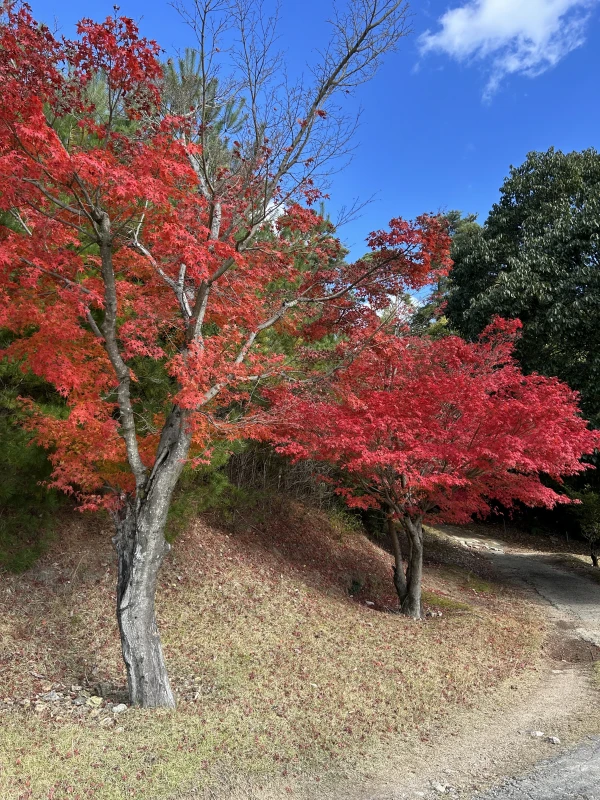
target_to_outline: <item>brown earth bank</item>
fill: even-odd
[[[527,699],[542,695],[549,712],[570,706],[569,722],[581,735],[586,725],[572,722],[586,702],[579,689],[586,681],[569,677],[589,668],[566,661],[551,667],[541,648],[549,627],[560,640],[561,633],[527,590],[507,582],[484,550],[466,546],[450,531],[428,533],[425,606],[430,616],[418,624],[397,615],[391,581],[391,556],[342,516],[329,514],[283,499],[236,515],[235,526],[220,526],[208,517],[195,521],[177,540],[162,575],[159,597],[160,626],[179,709],[174,713],[128,709],[114,613],[115,568],[108,521],[99,516],[63,515],[60,535],[45,558],[24,576],[2,575],[0,634],[0,798],[14,800],[218,797],[401,797],[406,792],[429,792],[436,774],[454,767],[458,753],[483,747],[476,731],[494,748],[487,724],[494,716],[525,713]],[[536,756],[548,745],[523,739]],[[550,683],[556,687],[554,706],[546,691]],[[412,769],[416,780],[399,785]]]

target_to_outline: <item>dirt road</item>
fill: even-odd
[[[528,586],[547,602],[546,613],[565,629],[570,629],[571,636],[600,648],[600,585],[585,577],[552,565],[540,553],[522,552],[507,552],[502,542],[482,542],[483,546],[499,572],[505,575],[507,579]],[[555,759],[545,760],[524,775],[506,780],[498,787],[486,793],[475,795],[480,800],[566,800],[600,800],[600,737],[595,737],[580,746],[568,750]],[[600,693],[595,701],[600,704]],[[586,680],[582,674],[579,680]]]
[[[499,552],[493,549],[489,555],[496,567],[510,579],[530,586],[550,605],[549,614],[572,630],[572,635],[595,646],[600,646],[600,585],[584,577],[551,565],[538,554]],[[525,775],[505,781],[501,786],[487,793],[476,795],[483,800],[600,800],[600,737],[595,737],[590,741],[567,751],[557,758],[543,761]],[[600,703],[600,693],[596,702]]]
[[[430,800],[444,796],[465,800],[600,800],[600,692],[593,682],[591,664],[598,654],[595,646],[600,646],[600,584],[553,564],[550,556],[476,534],[467,538],[458,528],[456,535],[449,535],[455,544],[481,551],[490,559],[500,576],[525,590],[555,631],[550,645],[548,662],[527,685],[521,686],[511,696],[480,709],[464,720],[460,730],[434,739],[428,752],[413,752],[410,774],[393,775],[368,796],[370,800]]]

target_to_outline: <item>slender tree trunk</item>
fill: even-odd
[[[597,567],[599,566],[598,545],[598,541],[593,539],[590,543],[590,554],[593,566]]]
[[[130,703],[145,707],[175,707],[175,700],[170,685],[155,616],[155,601],[158,573],[164,558],[170,548],[164,534],[172,494],[181,473],[190,442],[190,434],[184,430],[185,422],[182,411],[174,409],[165,428],[158,449],[155,466],[142,490],[128,500],[116,517],[116,534],[113,540],[118,557],[117,616],[121,638],[122,650],[127,672]]]
[[[421,519],[413,520],[405,516],[403,523],[408,535],[410,544],[406,578],[407,588],[405,596],[401,601],[401,612],[415,619],[421,619],[421,604],[423,557],[423,532]]]
[[[387,517],[387,528],[394,556],[394,564],[393,575],[394,585],[400,601],[400,606],[407,594],[407,582],[404,570],[401,547],[395,523],[390,513]]]
[[[387,516],[387,528],[394,556],[394,584],[399,600],[401,613],[416,619],[421,619],[421,596],[423,549],[423,535],[421,519],[415,520],[405,517],[402,522],[407,533],[409,541],[409,550],[406,571],[403,564],[401,547],[397,529],[391,514]]]

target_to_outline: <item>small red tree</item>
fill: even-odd
[[[372,235],[370,259],[347,266],[331,227],[303,204],[318,199],[310,171],[335,152],[334,139],[318,138],[334,93],[344,92],[371,74],[379,56],[403,34],[403,5],[395,0],[373,0],[365,15],[350,13],[339,18],[334,49],[328,50],[314,87],[289,101],[304,107],[301,124],[291,126],[287,113],[280,117],[275,149],[269,146],[270,115],[263,119],[253,69],[248,137],[228,147],[207,133],[206,98],[210,86],[191,98],[180,116],[165,116],[157,44],[141,39],[131,19],[83,20],[77,41],[58,41],[32,18],[27,6],[4,5],[0,28],[0,325],[16,335],[5,354],[51,383],[64,398],[65,414],[60,420],[30,402],[30,426],[51,453],[54,486],[74,494],[86,508],[106,507],[114,517],[118,559],[117,612],[131,701],[145,706],[174,706],[155,619],[155,595],[159,568],[168,549],[164,530],[172,495],[186,461],[208,458],[213,438],[235,439],[259,427],[253,389],[259,381],[272,380],[287,370],[286,356],[270,347],[265,331],[280,326],[291,336],[319,337],[340,317],[355,321],[389,296],[423,284],[447,268],[448,239],[435,219],[424,217],[413,224],[394,219],[390,231]]]
[[[491,512],[494,500],[510,510],[516,503],[548,507],[571,500],[543,484],[541,473],[557,480],[585,469],[579,459],[600,444],[600,433],[591,431],[579,414],[577,394],[556,379],[522,374],[511,354],[519,323],[497,319],[475,344],[467,343],[455,336],[434,340],[412,337],[392,337],[382,332],[347,368],[336,373],[332,384],[320,398],[281,391],[274,394],[275,407],[286,423],[277,433],[281,450],[295,458],[310,458],[329,462],[340,468],[339,492],[352,507],[384,509],[395,558],[394,580],[403,613],[420,618],[424,521],[466,523],[474,514],[484,517]],[[410,545],[405,570],[395,522],[405,530]]]

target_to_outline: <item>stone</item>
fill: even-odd
[[[55,702],[61,699],[61,695],[53,690],[46,693],[41,696],[41,700],[45,702]]]
[[[111,717],[105,717],[100,721],[99,726],[105,728],[110,727],[115,724],[114,723],[114,719]]]
[[[446,794],[449,788],[446,784],[434,783],[433,782],[432,787],[437,793],[442,794]]]
[[[550,743],[556,745],[560,745],[561,741],[558,737],[554,736],[548,736],[546,740]]]
[[[101,706],[103,702],[103,701],[102,697],[91,695],[87,700],[87,705],[91,707],[95,707],[96,708]]]
[[[125,728],[120,726],[115,728],[115,733],[120,734],[124,732]]]
[[[544,736],[544,732],[537,730],[531,730],[533,731],[528,731],[529,735],[533,738],[540,738]]]
[[[117,705],[116,705],[112,708],[113,714],[117,715],[126,712],[128,709],[127,705],[126,705],[122,703]]]

